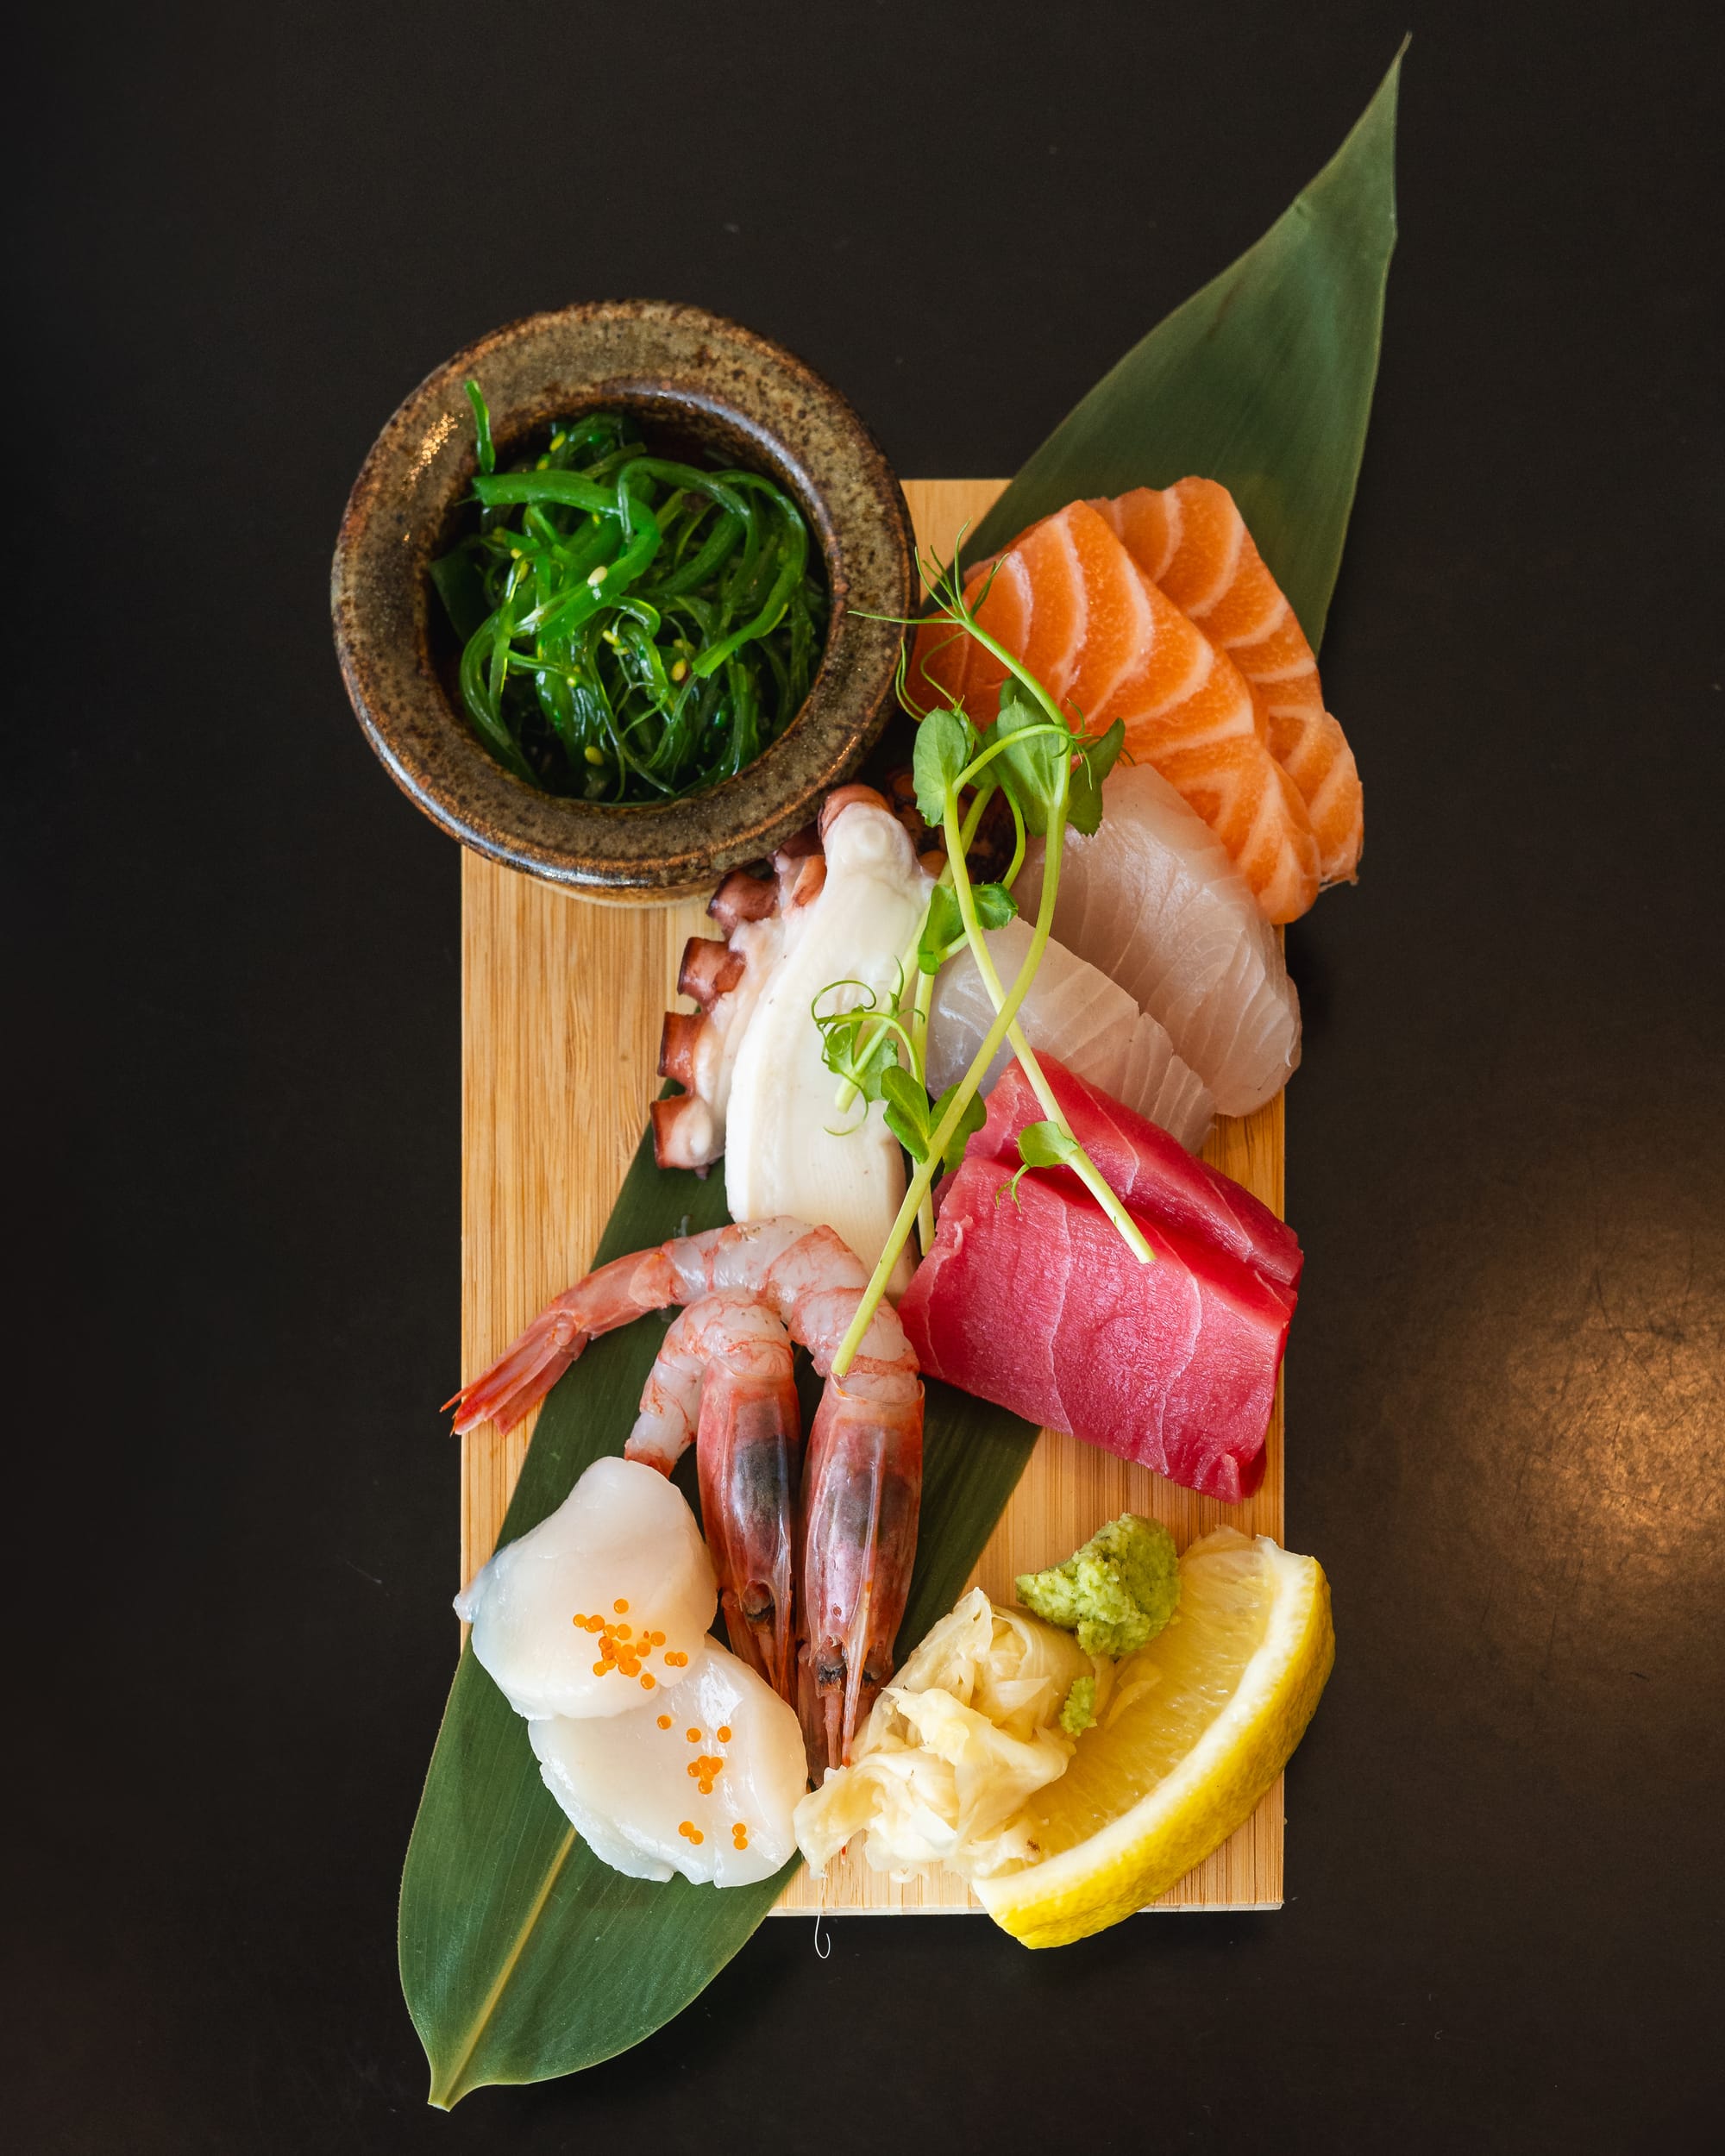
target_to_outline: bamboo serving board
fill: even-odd
[[[699,901],[661,909],[587,904],[464,851],[462,857],[463,1144],[462,1376],[485,1369],[546,1301],[586,1271],[659,1087],[656,1070],[663,1012],[675,1006],[674,978],[687,937],[712,928]],[[1015,1575],[1062,1560],[1106,1521],[1130,1509],[1165,1521],[1180,1547],[1220,1524],[1283,1539],[1282,1404],[1279,1387],[1262,1485],[1251,1501],[1233,1507],[1204,1499],[1064,1434],[1045,1432],[971,1580],[1010,1605]],[[1280,1778],[1233,1838],[1154,1905],[1158,1909],[1269,1908],[1283,1902],[1283,1811]],[[843,1858],[819,1883],[800,1871],[775,1913],[959,1912],[980,1908],[963,1881],[950,1875],[900,1883]],[[487,1424],[462,1439],[461,1583],[491,1555],[534,1426],[532,1418],[505,1437]],[[1204,1155],[1281,1214],[1283,1202],[1283,1103],[1280,1096],[1246,1120],[1220,1120]],[[921,548],[944,561],[962,525],[975,525],[1005,482],[929,480],[905,486]]]

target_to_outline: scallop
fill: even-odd
[[[645,1464],[605,1457],[586,1469],[561,1507],[525,1534],[499,1550],[455,1601],[456,1612],[470,1624],[473,1651],[518,1713],[531,1720],[549,1717],[615,1718],[687,1688],[718,1606],[715,1573],[691,1507],[666,1476]]]
[[[642,1703],[608,1719],[558,1717],[530,1722],[528,1733],[546,1786],[596,1856],[627,1876],[663,1883],[678,1871],[692,1882],[730,1888],[771,1877],[794,1853],[794,1813],[806,1788],[806,1755],[797,1714],[753,1670],[711,1639],[694,1658],[674,1698]]]

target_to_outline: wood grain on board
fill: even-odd
[[[467,852],[462,855],[463,1111],[461,1367],[465,1377],[486,1367],[546,1301],[586,1270],[658,1088],[656,1069],[662,1013],[674,1006],[676,965],[688,935],[710,927],[699,902],[656,910],[587,904]],[[1130,1508],[1164,1520],[1181,1546],[1220,1523],[1283,1539],[1282,1404],[1279,1388],[1261,1489],[1237,1507],[1203,1499],[1068,1436],[1046,1431],[973,1576],[994,1599],[1011,1603],[1014,1575],[1062,1559],[1105,1521]],[[1266,1908],[1282,1902],[1283,1819],[1280,1779],[1238,1833],[1154,1905],[1159,1909]],[[844,1858],[818,1883],[801,1871],[781,1899],[780,1912],[951,1912],[977,1908],[963,1882],[948,1875],[899,1883]],[[491,1554],[531,1432],[532,1418],[505,1437],[486,1425],[462,1439],[461,1583]],[[1220,1121],[1205,1156],[1281,1213],[1283,1201],[1283,1112],[1280,1097],[1249,1119]],[[905,486],[921,545],[944,560],[961,526],[976,524],[1003,481],[911,481]]]

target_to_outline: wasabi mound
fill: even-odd
[[[1086,1654],[1117,1658],[1137,1651],[1165,1626],[1176,1611],[1181,1592],[1176,1551],[1170,1532],[1158,1523],[1128,1513],[1104,1527],[1066,1562],[1043,1571],[1019,1576],[1015,1583],[1018,1601],[1049,1624],[1076,1633],[1078,1645]]]

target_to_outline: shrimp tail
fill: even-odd
[[[592,1336],[580,1327],[574,1316],[554,1307],[540,1314],[498,1362],[443,1405],[457,1409],[452,1429],[460,1435],[488,1420],[501,1431],[509,1431],[535,1407],[580,1354]]]
[[[458,1409],[452,1427],[463,1434],[486,1420],[505,1432],[537,1405],[593,1338],[677,1298],[670,1264],[660,1250],[627,1255],[594,1270],[547,1306],[493,1364],[443,1405]]]

